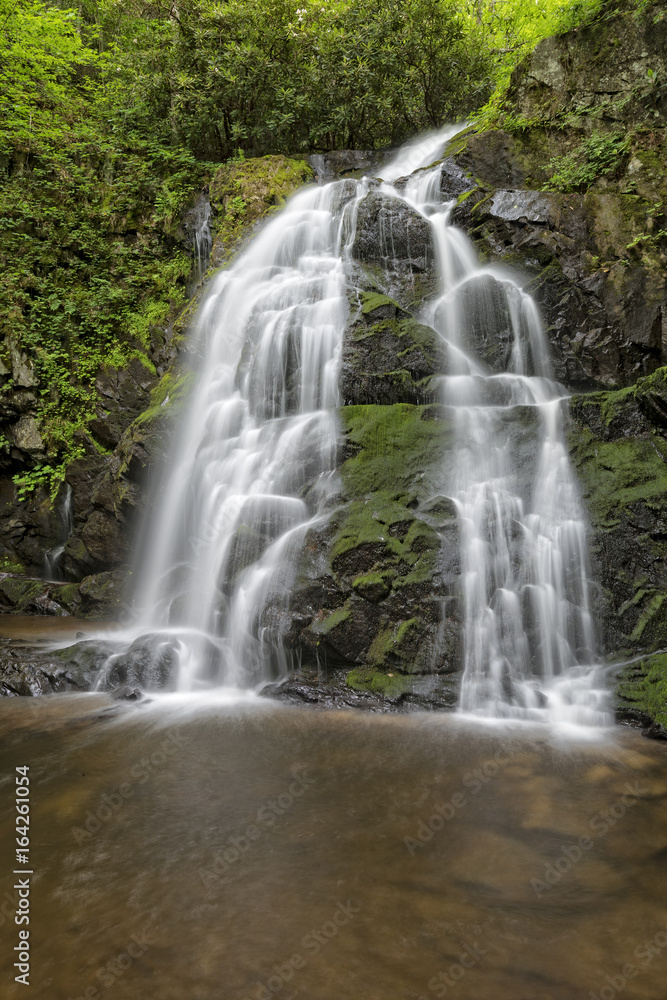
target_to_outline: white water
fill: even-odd
[[[71,486],[67,484],[59,515],[61,527],[61,541],[51,549],[47,550],[44,556],[44,567],[46,580],[58,581],[62,579],[60,567],[61,558],[74,526],[73,511],[73,492]]]
[[[250,686],[285,670],[280,647],[280,622],[262,617],[269,597],[286,602],[291,588],[293,557],[328,496],[335,463],[337,442],[338,366],[347,312],[343,235],[353,233],[353,212],[365,186],[350,181],[304,190],[256,237],[247,253],[217,278],[201,311],[196,334],[203,360],[173,467],[155,521],[138,591],[141,601],[140,622],[128,638],[159,631],[164,642],[177,642],[179,690],[192,690],[202,685]]]
[[[369,183],[347,180],[301,191],[253,242],[246,253],[217,278],[201,311],[196,336],[203,361],[170,475],[154,524],[140,586],[140,623],[127,634],[128,646],[140,636],[154,635],[153,652],[176,644],[178,690],[191,691],[207,686],[248,687],[285,672],[287,665],[281,649],[281,601],[287,607],[296,557],[308,527],[324,515],[335,484],[339,358],[347,316],[346,257],[354,232],[356,208]],[[423,170],[440,156],[455,127],[405,146],[383,172],[383,191],[408,202],[431,222],[441,270],[441,291],[421,317],[441,334],[448,353],[443,402],[450,406],[456,430],[453,479],[443,487],[456,502],[460,521],[465,657],[460,709],[492,717],[554,718],[592,722],[604,721],[600,696],[593,683],[595,643],[589,608],[585,526],[580,500],[563,441],[560,387],[552,382],[548,354],[536,306],[508,272],[480,267],[469,239],[449,223],[450,206],[441,202],[439,169]],[[494,371],[485,357],[500,337],[504,363]],[[416,170],[399,193],[391,183]]]
[[[546,340],[536,305],[511,274],[494,267],[481,267],[468,237],[448,223],[453,203],[442,205],[439,190],[440,170],[436,169],[412,177],[403,195],[431,221],[439,259],[442,285],[439,297],[424,307],[424,319],[440,333],[446,345],[447,375],[444,380],[444,402],[452,408],[455,432],[453,479],[448,489],[458,508],[464,624],[464,666],[460,702],[461,711],[497,718],[547,719],[567,723],[602,724],[610,722],[603,680],[596,664],[594,628],[589,606],[590,588],[585,517],[579,491],[564,443],[562,412],[564,390],[553,381]],[[533,439],[528,451],[520,438]]]

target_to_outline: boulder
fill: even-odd
[[[414,209],[399,199],[378,189],[371,191],[358,205],[355,234],[350,253],[353,259],[369,268],[382,289],[397,300],[403,308],[409,309],[434,292],[437,287],[437,264],[431,229],[427,221]]]

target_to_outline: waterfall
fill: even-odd
[[[141,614],[128,643],[151,635],[153,660],[167,647],[175,657],[179,691],[214,685],[250,687],[286,672],[280,605],[286,610],[304,535],[336,501],[338,370],[348,312],[347,290],[349,249],[354,239],[357,208],[371,182],[347,180],[304,189],[266,226],[234,264],[217,277],[202,306],[193,339],[202,362],[162,500],[152,520],[148,550],[137,592]],[[563,389],[554,382],[538,310],[512,274],[496,267],[481,267],[470,240],[450,222],[452,205],[442,200],[440,167],[431,167],[460,126],[429,134],[403,148],[382,172],[381,192],[409,203],[431,226],[440,268],[440,289],[418,317],[441,335],[447,356],[442,399],[452,416],[456,439],[442,490],[457,506],[461,543],[464,666],[460,705],[462,711],[496,717],[601,719],[600,695],[594,688],[595,640],[590,608],[584,513],[563,438]]]
[[[210,225],[212,208],[207,195],[203,192],[186,215],[184,224],[189,240],[193,257],[193,269],[188,288],[189,294],[194,294],[209,265],[212,247],[212,235]]]
[[[424,307],[423,321],[433,326],[443,339],[447,361],[442,398],[453,414],[454,438],[451,484],[445,486],[457,507],[460,535],[464,658],[460,710],[488,716],[598,723],[609,721],[604,689],[599,688],[594,628],[589,603],[590,589],[585,516],[579,490],[564,442],[563,423],[564,389],[553,381],[547,343],[536,304],[508,271],[480,264],[467,236],[449,223],[454,202],[442,203],[439,168],[414,175],[407,183],[402,196],[430,220],[439,259],[441,293]],[[528,455],[521,446],[521,438],[531,437]]]
[[[61,527],[60,542],[55,546],[44,553],[44,567],[45,579],[52,581],[58,581],[62,580],[60,565],[61,558],[74,526],[73,509],[73,492],[70,485],[66,483],[65,492],[60,509],[59,518]]]
[[[338,366],[348,309],[344,268],[345,242],[353,231],[355,205],[366,188],[351,181],[304,189],[262,232],[244,255],[218,277],[201,310],[195,335],[203,360],[175,461],[155,520],[138,594],[141,602],[140,631],[170,636],[178,651],[178,688],[186,690],[213,683],[235,686],[250,686],[282,671],[279,625],[262,616],[269,595],[289,596],[293,558],[306,532],[325,507],[335,466],[337,440]]]

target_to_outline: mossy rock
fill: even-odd
[[[667,427],[667,368],[662,367],[647,377],[640,379],[633,391],[634,396],[641,411],[655,424],[662,428]]]
[[[299,648],[304,663],[310,658],[328,666],[372,665],[376,670],[415,674],[451,668],[458,655],[458,604],[450,604],[446,626],[443,620],[444,599],[458,586],[458,554],[451,519],[418,512],[418,495],[441,496],[444,451],[451,426],[444,407],[397,404],[393,406],[353,406],[339,410],[343,429],[343,459],[340,469],[338,502],[326,525],[309,533],[290,606],[293,629],[289,641]],[[447,544],[443,547],[441,521]]]
[[[656,385],[659,390],[663,379],[657,373],[632,387],[615,392],[590,394],[573,398],[571,402],[571,423],[568,436],[573,463],[579,477],[592,528],[592,555],[594,575],[602,587],[595,600],[605,649],[614,654],[647,651],[667,647],[667,573],[664,539],[667,535],[667,441],[640,409],[638,396],[643,386],[650,399]],[[652,404],[645,409],[659,420]]]
[[[227,262],[253,231],[257,224],[269,214],[278,210],[290,196],[306,183],[313,181],[314,175],[312,168],[306,160],[290,159],[281,155],[270,155],[262,157],[236,161],[220,166],[211,180],[209,189],[211,204],[216,215],[215,228],[216,232],[212,254],[212,266],[218,266]]]
[[[365,286],[350,292],[352,315],[344,335],[339,383],[341,395],[347,405],[390,404],[399,403],[423,404],[437,401],[439,394],[439,379],[444,370],[444,352],[441,338],[433,329],[418,322],[390,296],[368,285],[366,280]]]
[[[15,613],[27,612],[35,599],[44,593],[45,584],[38,580],[7,575],[0,578],[0,600]]]
[[[360,595],[363,599],[372,603],[377,603],[389,595],[391,588],[391,582],[387,577],[387,573],[372,572],[360,575],[355,578],[352,585],[356,593]]]
[[[619,716],[634,721],[652,721],[667,729],[667,653],[659,653],[623,668],[618,675],[616,691],[616,709]]]
[[[412,687],[413,679],[399,673],[386,673],[370,667],[360,667],[349,672],[346,677],[346,682],[349,687],[357,691],[365,692],[382,695],[391,701],[399,701]]]
[[[640,503],[667,516],[667,440],[655,434],[648,439],[634,438],[606,441],[598,439],[589,429],[579,429],[570,434],[571,454],[584,489],[588,509],[595,527],[608,528],[620,523],[631,506]]]
[[[340,470],[346,493],[350,498],[360,498],[379,491],[387,491],[395,496],[411,494],[405,502],[415,502],[417,486],[420,491],[439,481],[443,455],[453,442],[453,429],[445,408],[437,405],[423,406],[397,404],[392,406],[361,405],[346,407],[339,411],[345,437],[345,460]]]

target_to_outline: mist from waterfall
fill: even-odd
[[[154,659],[165,649],[176,650],[176,686],[182,692],[213,686],[249,688],[285,674],[289,666],[281,641],[281,605],[286,612],[298,556],[308,529],[327,515],[336,497],[338,374],[348,310],[349,251],[354,239],[357,207],[373,182],[348,179],[302,190],[261,231],[242,256],[216,277],[201,307],[193,339],[202,360],[171,466],[155,515],[138,586],[139,620],[126,634],[127,645],[149,635]],[[547,346],[536,304],[508,271],[480,266],[469,238],[449,223],[452,205],[442,200],[440,167],[431,167],[460,126],[427,135],[403,148],[381,172],[381,192],[404,201],[429,221],[438,255],[441,288],[418,317],[442,337],[446,359],[442,399],[453,422],[455,443],[442,489],[457,505],[460,536],[464,665],[460,710],[493,717],[561,718],[597,723],[605,720],[603,697],[594,684],[595,640],[590,610],[585,518],[563,437],[563,389],[552,380]]]

